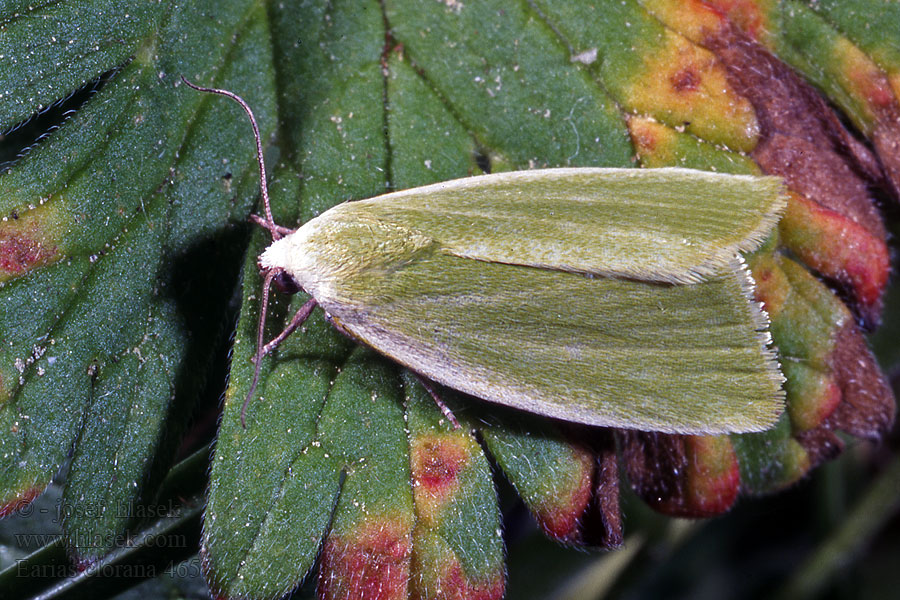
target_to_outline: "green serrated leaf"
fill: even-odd
[[[156,1],[89,0],[62,2],[33,2],[16,0],[4,3],[0,10],[0,24],[3,34],[0,39],[0,129],[5,129],[31,116],[105,71],[121,66],[154,34],[170,7],[168,2]]]
[[[425,79],[487,152],[516,168],[543,166],[626,166],[630,164],[630,146],[621,116],[605,92],[596,85],[586,71],[570,61],[569,53],[551,27],[522,3],[479,2],[466,5],[435,2],[393,1],[386,3],[386,15],[392,27],[391,31],[414,67],[421,70]]]
[[[540,424],[525,418],[510,422],[509,417],[500,426],[483,428],[483,435],[488,449],[516,490],[529,507],[543,529],[551,536],[562,541],[575,542],[578,537],[578,523],[588,508],[593,484],[593,456],[582,447],[567,441],[564,435],[554,427]]]
[[[152,499],[219,341],[233,322],[229,307],[243,255],[243,298],[224,413],[215,453],[203,539],[208,581],[222,595],[273,598],[292,590],[323,556],[320,592],[327,597],[377,582],[397,596],[428,595],[451,581],[471,596],[498,597],[503,589],[502,545],[485,455],[468,432],[452,432],[426,396],[388,361],[358,349],[317,314],[264,362],[259,392],[249,407],[246,431],[238,418],[252,375],[260,292],[256,261],[267,237],[245,224],[258,184],[249,127],[239,107],[180,86],[179,77],[236,91],[249,102],[262,126],[278,223],[288,225],[308,219],[338,202],[470,174],[542,166],[628,166],[636,150],[642,165],[700,166],[733,172],[756,171],[747,156],[721,148],[751,149],[755,124],[739,98],[728,115],[708,101],[707,112],[643,92],[654,81],[691,88],[690,66],[667,59],[677,49],[701,60],[710,56],[658,24],[635,3],[610,5],[600,16],[579,5],[549,2],[249,2],[16,2],[0,7],[0,123],[9,128],[92,80],[100,87],[59,129],[39,141],[0,178],[0,512],[8,512],[37,495],[71,455],[64,501],[68,550],[86,563],[99,560],[138,519],[137,506]],[[850,315],[838,299],[795,263],[801,272],[787,289],[797,296],[772,333],[795,359],[786,369],[793,412],[772,432],[734,439],[744,490],[769,492],[803,475],[812,458],[796,437],[799,422],[822,406],[798,407],[830,390],[825,364],[834,345],[833,330]],[[545,527],[567,541],[579,541],[585,506],[596,504],[596,449],[573,444],[569,433],[541,435],[506,421],[503,412],[457,401],[447,401],[467,428],[479,429],[501,468]],[[890,32],[868,35],[837,0],[804,10],[853,42],[895,80]],[[454,488],[443,502],[422,503],[421,465],[464,465],[438,482]],[[270,339],[303,301],[274,296],[265,330]],[[867,0],[864,11],[888,8]],[[833,103],[847,99],[832,89]]]
[[[845,35],[864,51],[890,78],[896,94],[900,95],[900,46],[896,24],[900,21],[900,7],[897,3],[883,0],[821,0],[807,3],[810,8],[824,16],[836,29]]]

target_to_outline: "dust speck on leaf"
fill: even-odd
[[[581,63],[587,65],[593,64],[597,60],[598,54],[598,48],[594,47],[576,54],[571,57],[571,61],[577,63]]]

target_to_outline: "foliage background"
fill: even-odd
[[[505,7],[514,27],[483,30],[496,55],[466,54],[428,18],[424,8],[453,12],[457,3],[380,4],[216,2],[84,2],[4,2],[0,10],[0,123],[9,128],[2,149],[14,164],[0,185],[3,213],[31,210],[18,231],[42,236],[43,245],[25,247],[18,256],[37,276],[4,290],[2,381],[7,394],[26,369],[48,368],[18,391],[18,411],[3,411],[3,425],[16,434],[4,441],[4,488],[32,499],[65,462],[61,505],[112,505],[117,498],[170,498],[187,499],[189,508],[173,522],[196,535],[204,468],[192,465],[156,492],[174,456],[185,457],[210,437],[227,367],[232,322],[243,306],[234,363],[247,369],[254,306],[240,300],[239,269],[253,294],[253,258],[264,241],[244,221],[255,198],[254,162],[246,122],[237,109],[177,87],[178,74],[239,92],[254,107],[266,137],[280,222],[304,220],[335,202],[473,172],[538,165],[630,165],[632,152],[619,103],[639,70],[626,53],[597,76],[607,87],[595,86],[560,41],[528,47],[528,41],[550,35],[531,4]],[[553,545],[538,532],[510,488],[500,489],[508,556],[509,598],[595,597],[609,585],[611,595],[745,597],[802,585],[826,586],[829,596],[885,597],[896,588],[897,528],[896,482],[879,473],[892,459],[895,437],[877,449],[858,443],[793,489],[772,498],[742,500],[730,514],[700,525],[659,517],[634,498],[625,497],[626,551],[585,555]],[[261,432],[308,420],[312,387],[330,379],[334,370],[380,373],[361,382],[346,374],[348,400],[401,393],[395,374],[353,351],[346,342],[316,322],[307,336],[286,349],[286,357],[313,355],[320,362],[302,367],[283,361],[294,384],[279,393],[293,401],[255,408]],[[69,553],[90,563],[104,552],[93,542],[80,548],[77,535],[118,530],[124,518],[110,511],[99,514],[69,514],[65,522]],[[244,452],[236,477],[297,446],[302,427],[254,446],[240,436],[232,411],[222,428]],[[889,293],[876,349],[887,372],[894,372],[898,356],[894,296]],[[740,147],[746,132],[731,116],[713,114],[699,136]],[[655,50],[653,36],[628,35],[611,16],[608,35],[650,54]],[[22,557],[14,538],[28,527],[54,532],[16,517],[5,523],[14,544],[6,547],[7,559]],[[385,18],[404,47],[383,55]],[[30,349],[49,335],[60,341],[58,353]],[[843,543],[840,560],[819,558],[835,541]],[[252,507],[253,491],[231,481],[226,493],[240,492]],[[837,574],[829,568],[856,555],[853,569]],[[42,556],[52,564],[66,549],[57,543]],[[489,576],[501,567],[490,557],[482,565]],[[383,136],[392,119],[409,126]],[[16,421],[29,414],[40,428]],[[14,358],[34,357],[20,370]],[[133,561],[141,547],[116,560]],[[96,585],[81,579],[68,590]],[[6,577],[4,584],[25,586],[20,579]],[[73,233],[71,221],[88,224]],[[246,372],[231,375],[246,385]],[[179,442],[190,422],[188,443]]]

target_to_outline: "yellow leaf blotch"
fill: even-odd
[[[759,128],[754,109],[748,100],[736,93],[728,83],[724,67],[711,52],[697,46],[674,32],[666,31],[662,46],[646,53],[643,68],[625,89],[625,103],[635,112],[649,114],[677,129],[685,129],[705,140],[742,151],[750,151],[756,146]]]

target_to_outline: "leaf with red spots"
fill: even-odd
[[[699,44],[713,51],[724,67],[730,86],[752,104],[759,122],[760,140],[749,151],[764,173],[781,175],[797,197],[791,212],[814,216],[808,221],[795,219],[783,242],[819,273],[845,288],[859,315],[871,327],[878,321],[889,268],[886,234],[871,193],[872,186],[886,186],[899,199],[900,175],[896,164],[900,140],[900,105],[885,73],[864,53],[799,2],[787,2],[784,6],[711,1],[686,3],[691,11],[678,11],[678,1],[654,0],[645,2],[656,15]],[[798,69],[845,109],[862,133],[872,138],[877,158],[847,131],[819,94],[783,61]],[[875,47],[890,46],[890,34],[884,30],[864,36]],[[873,20],[881,9],[870,6]],[[892,59],[881,59],[893,72]]]
[[[739,446],[745,491],[772,491],[803,477],[809,469],[839,452],[843,442],[832,433],[837,429],[865,438],[878,437],[890,428],[896,410],[894,396],[854,323],[854,314],[827,289],[793,259],[797,258],[841,289],[859,319],[870,326],[878,321],[889,270],[885,228],[876,209],[870,188],[883,182],[877,160],[849,134],[825,102],[809,85],[748,34],[776,46],[770,13],[756,13],[752,4],[686,2],[691,11],[675,11],[675,3],[660,0],[645,2],[660,18],[716,54],[734,91],[750,101],[760,124],[759,139],[747,158],[732,156],[641,117],[630,118],[629,127],[643,163],[655,166],[674,164],[738,172],[767,172],[783,176],[791,192],[787,211],[779,227],[779,236],[749,261],[758,285],[757,295],[772,318],[772,333],[787,381],[789,425],[754,437],[767,440],[759,445],[743,441]]]
[[[500,517],[489,465],[478,441],[468,430],[471,425],[455,430],[437,408],[432,399],[410,374],[405,375],[410,453],[411,477],[416,510],[416,526],[413,533],[413,555],[410,593],[411,597],[432,598],[443,597],[487,600],[502,598],[505,588],[505,569]]]

